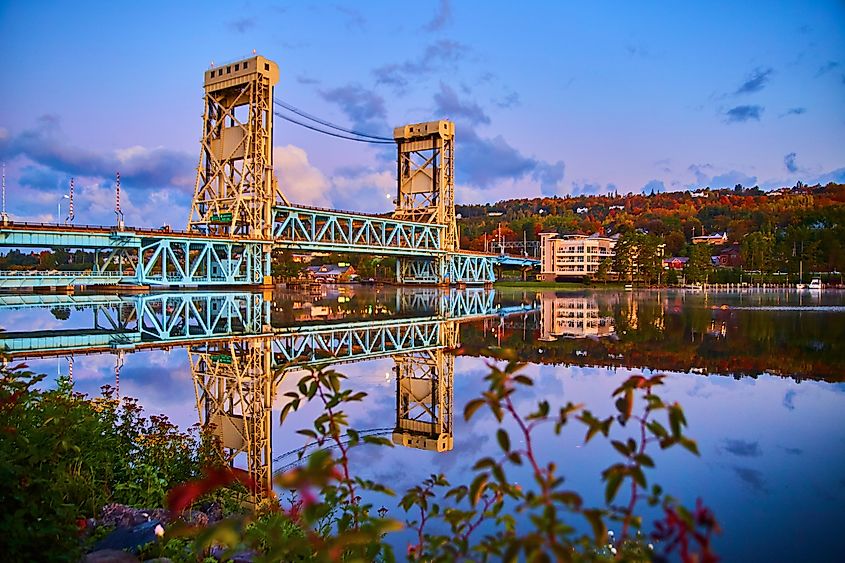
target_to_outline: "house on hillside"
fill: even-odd
[[[685,267],[689,260],[689,257],[672,257],[668,258],[664,258],[662,261],[664,271],[665,270],[671,270],[682,271]]]
[[[705,235],[695,236],[692,239],[693,244],[723,245],[728,243],[728,238],[726,232],[722,233],[717,233],[709,235]]]
[[[743,263],[740,246],[736,244],[733,244],[722,249],[716,257],[718,261],[717,266],[722,267],[741,267]]]
[[[356,280],[358,276],[354,268],[350,265],[341,266],[329,264],[330,265],[312,266],[306,267],[307,273],[317,281],[324,283],[350,282]]]

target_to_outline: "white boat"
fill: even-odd
[[[624,286],[624,290],[627,291],[632,291],[633,289],[633,285],[631,284],[627,284]]]
[[[821,278],[813,278],[810,283],[807,287],[810,290],[821,290],[822,288],[822,283],[820,279]]]
[[[801,290],[807,289],[807,285],[803,283],[797,283],[796,285],[796,289]]]

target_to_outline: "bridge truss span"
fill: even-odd
[[[276,206],[274,210],[275,218],[273,231],[275,247],[299,250],[314,250],[407,256],[412,255],[429,256],[442,253],[443,225],[419,223],[354,213],[286,206]]]

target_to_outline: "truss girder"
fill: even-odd
[[[393,131],[397,147],[397,195],[394,217],[410,221],[440,225],[444,227],[442,250],[453,251],[458,248],[456,218],[454,202],[454,123],[449,121],[435,121],[398,127]]]
[[[345,325],[325,327],[317,327],[313,330],[299,328],[287,330],[276,329],[272,347],[274,363],[278,368],[319,367],[326,365],[386,356],[418,350],[431,349],[442,346],[441,333],[444,320],[433,317],[423,317],[410,321],[406,319],[363,323],[352,323]]]
[[[442,252],[443,225],[427,224],[342,212],[282,206],[276,206],[274,210],[275,221],[273,230],[274,246],[293,250],[316,251],[360,252],[374,254],[415,255],[431,256]]]
[[[396,269],[397,281],[406,284],[435,285],[464,284],[469,285],[492,284],[495,280],[495,274],[494,267],[497,256],[456,253],[449,254],[431,259],[407,258],[398,260]]]
[[[262,283],[265,276],[269,274],[270,262],[269,253],[265,251],[265,245],[254,242],[222,241],[198,238],[192,240],[163,238],[161,239],[145,239],[140,249],[140,267],[137,273],[137,283],[147,285],[254,285]]]
[[[92,353],[105,351],[192,345],[202,342],[226,340],[271,339],[273,369],[316,367],[412,352],[420,352],[448,346],[446,337],[457,322],[492,316],[526,313],[536,309],[533,305],[502,307],[496,304],[494,291],[480,289],[442,290],[432,288],[421,298],[401,297],[403,310],[425,310],[433,313],[406,318],[300,327],[270,328],[270,303],[259,294],[244,292],[185,292],[117,297],[52,296],[44,302],[40,297],[0,296],[0,308],[43,307],[90,307],[93,311],[92,327],[38,332],[3,332],[0,338],[0,353],[19,358]]]

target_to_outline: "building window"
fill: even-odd
[[[234,69],[236,71],[240,70],[239,69],[239,64],[235,64]]]
[[[270,70],[270,66],[269,63],[265,63],[265,71],[269,71]]]
[[[231,66],[227,66],[226,71],[227,74],[231,73]]]
[[[248,67],[248,62],[244,62],[243,64],[243,68],[245,71]]]

